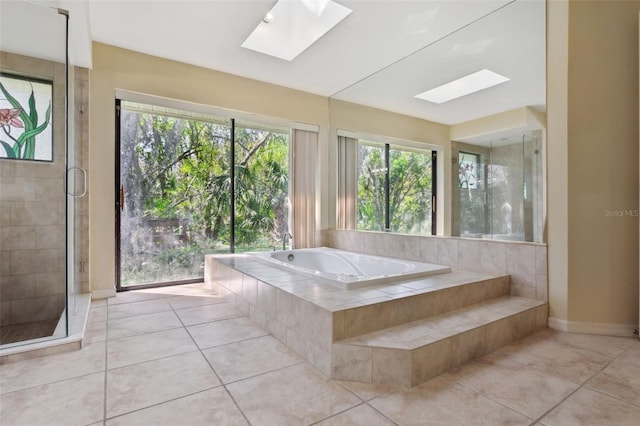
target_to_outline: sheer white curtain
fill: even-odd
[[[294,129],[292,133],[292,178],[293,185],[292,192],[292,222],[291,231],[296,248],[315,247],[316,221],[316,192],[317,132]]]
[[[344,136],[338,136],[338,176],[337,229],[355,229],[356,225],[357,176],[358,150],[357,152],[358,143],[357,139]]]

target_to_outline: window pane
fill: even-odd
[[[432,163],[431,151],[412,150],[396,147],[390,147],[390,232],[413,234],[431,234],[432,206]]]
[[[123,109],[121,113],[120,134],[120,179],[125,202],[120,218],[121,222],[120,231],[121,269],[120,282],[121,286],[198,278],[203,276],[204,253],[229,252],[229,166],[230,134],[228,125],[192,119],[175,115],[155,114],[140,110]]]
[[[289,183],[289,134],[273,129],[237,126],[236,131],[235,163],[236,167],[235,198],[235,252],[270,250],[281,245],[282,235],[288,231],[289,215],[288,189]]]
[[[356,228],[360,230],[368,230],[383,231],[385,220],[385,195],[384,191],[386,175],[385,162],[385,153],[384,146],[378,146],[371,144],[359,142],[358,151],[358,183],[357,206],[357,221]]]

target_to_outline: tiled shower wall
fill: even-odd
[[[547,279],[547,246],[543,244],[448,237],[416,236],[388,233],[346,230],[323,230],[321,242],[325,246],[371,254],[401,258],[444,265],[468,270],[493,274],[509,274],[511,278],[511,294],[548,302]]]
[[[0,68],[4,71],[53,80],[53,162],[38,162],[14,160],[0,160],[0,324],[4,325],[59,318],[65,304],[66,291],[65,268],[66,257],[65,240],[65,206],[66,200],[64,184],[65,170],[64,119],[65,65],[53,62],[4,52],[0,52]],[[88,197],[78,199],[76,226],[79,254],[78,259],[88,259]],[[88,164],[88,113],[77,111],[74,121],[75,133],[69,136],[78,138],[77,165],[81,166]],[[88,106],[88,69],[76,69],[74,101]],[[88,265],[84,265],[84,272],[78,275],[78,292],[88,292]]]

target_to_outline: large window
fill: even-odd
[[[279,245],[284,232],[288,232],[289,214],[289,129],[215,117],[167,108],[122,101],[118,111],[118,206],[117,219],[119,226],[118,276],[120,287],[202,279],[204,254],[268,250]]]
[[[261,126],[244,124],[241,123],[235,127],[235,216],[234,251],[258,251],[272,249],[281,244],[282,236],[288,232],[289,214],[289,133],[285,133]]]
[[[356,228],[362,230],[386,231],[411,234],[435,234],[435,183],[436,151],[417,149],[381,143],[359,140],[358,145],[357,206]]]

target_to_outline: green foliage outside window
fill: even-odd
[[[432,175],[431,151],[413,150],[391,146],[389,162],[389,219],[391,232],[414,234],[431,234]],[[387,172],[385,165],[385,151],[384,146],[366,143],[359,143],[358,176],[357,229],[366,230],[383,231],[385,224],[385,183]]]
[[[221,123],[185,119],[169,116],[123,111],[121,123],[121,179],[126,195],[121,227],[122,275],[124,281],[147,282],[192,278],[203,275],[201,267],[205,253],[229,252],[231,233],[230,203],[231,185],[230,165],[231,151],[230,125]],[[287,204],[289,153],[288,134],[273,131],[238,127],[236,131],[235,198],[236,207],[235,242],[238,251],[264,250],[277,245],[283,229],[287,230],[288,216]],[[185,229],[165,229],[159,239],[157,229],[150,231],[148,223],[185,223]]]

